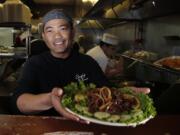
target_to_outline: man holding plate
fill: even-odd
[[[26,114],[49,115],[58,115],[60,114],[66,117],[77,121],[81,121],[80,118],[66,111],[61,105],[60,101],[63,95],[63,87],[67,85],[72,82],[76,82],[83,81],[87,84],[92,83],[99,87],[108,85],[108,82],[101,69],[97,63],[89,56],[85,55],[73,50],[73,45],[74,31],[73,22],[72,18],[67,15],[63,10],[57,9],[48,12],[42,19],[43,27],[42,37],[50,51],[45,52],[41,54],[34,56],[28,59],[24,67],[23,72],[15,92],[13,94],[12,98],[13,112],[20,114]],[[145,89],[145,93],[146,92],[149,92],[149,89]],[[144,89],[139,89],[143,91]]]

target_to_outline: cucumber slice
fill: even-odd
[[[131,119],[131,115],[126,114],[128,115],[124,114],[122,115],[120,115],[120,121],[123,122],[127,121]]]
[[[120,120],[120,116],[118,115],[111,115],[107,120],[107,121],[112,122],[118,122]]]
[[[106,118],[110,117],[110,114],[106,112],[95,112],[94,115],[96,118],[103,120],[104,119],[108,119]]]

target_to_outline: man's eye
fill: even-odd
[[[49,32],[47,33],[52,32],[52,29],[48,28],[44,30],[46,31],[44,32]]]
[[[46,30],[47,33],[48,31],[48,33],[53,31],[51,30]]]
[[[63,30],[67,30],[69,28],[65,27],[62,27],[59,29]]]

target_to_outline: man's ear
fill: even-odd
[[[45,34],[44,36],[44,32],[43,31],[41,35],[43,40],[44,40]]]

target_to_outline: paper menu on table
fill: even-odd
[[[59,131],[57,132],[52,132],[41,134],[44,135],[94,135],[94,133],[92,132],[87,132],[73,131]]]

